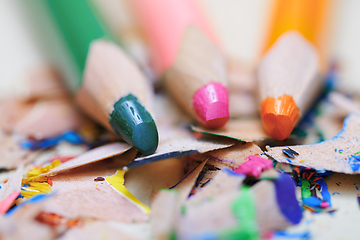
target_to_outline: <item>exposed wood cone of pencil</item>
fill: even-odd
[[[148,40],[153,56],[154,67],[159,76],[163,76],[165,88],[175,100],[182,109],[204,126],[208,128],[218,128],[224,126],[229,118],[228,93],[227,87],[226,64],[225,58],[221,53],[217,46],[217,42],[208,26],[202,17],[198,8],[193,1],[185,0],[135,0],[131,2],[134,8],[136,14]]]
[[[265,131],[274,138],[279,140],[283,140],[288,137],[301,118],[306,112],[319,94],[322,84],[320,60],[321,55],[319,51],[319,42],[323,34],[322,28],[324,21],[326,4],[324,0],[318,0],[314,1],[308,0],[301,1],[295,0],[277,0],[275,4],[272,24],[270,28],[270,32],[266,46],[266,51],[259,64],[257,71],[257,76],[259,85],[260,103],[260,113]]]

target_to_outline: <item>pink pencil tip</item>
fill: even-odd
[[[193,99],[193,107],[198,117],[198,121],[208,128],[214,129],[219,128],[225,125],[229,119],[228,93],[227,89],[223,85],[219,83],[212,82],[202,87],[194,94]]]

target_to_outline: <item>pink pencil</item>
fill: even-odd
[[[164,85],[166,89],[182,108],[206,127],[211,128],[219,128],[226,124],[229,118],[228,95],[227,85],[226,66],[225,59],[217,47],[217,40],[204,19],[198,6],[192,0],[131,0],[140,23],[145,33],[151,49],[155,71],[164,78]]]

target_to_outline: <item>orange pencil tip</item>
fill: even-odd
[[[267,98],[262,102],[261,107],[261,116],[263,125],[266,132],[274,138],[279,140],[283,140],[289,136],[297,123],[300,117],[300,112],[296,104],[291,96],[287,95],[282,96],[277,98]]]

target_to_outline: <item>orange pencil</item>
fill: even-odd
[[[325,44],[323,39],[327,30],[325,22],[329,11],[329,1],[323,0],[276,0],[273,8],[272,17],[268,34],[265,44],[263,52],[266,52],[284,32],[291,30],[299,31],[303,36],[313,44],[314,44],[317,49],[322,52]]]
[[[258,67],[257,76],[259,82],[261,107],[260,112],[264,128],[268,134],[277,139],[282,140],[289,136],[303,114],[311,105],[321,87],[320,66],[319,53],[320,48],[324,34],[324,23],[327,10],[327,1],[323,0],[277,0],[274,6],[273,17],[267,42],[264,47],[266,51]]]

